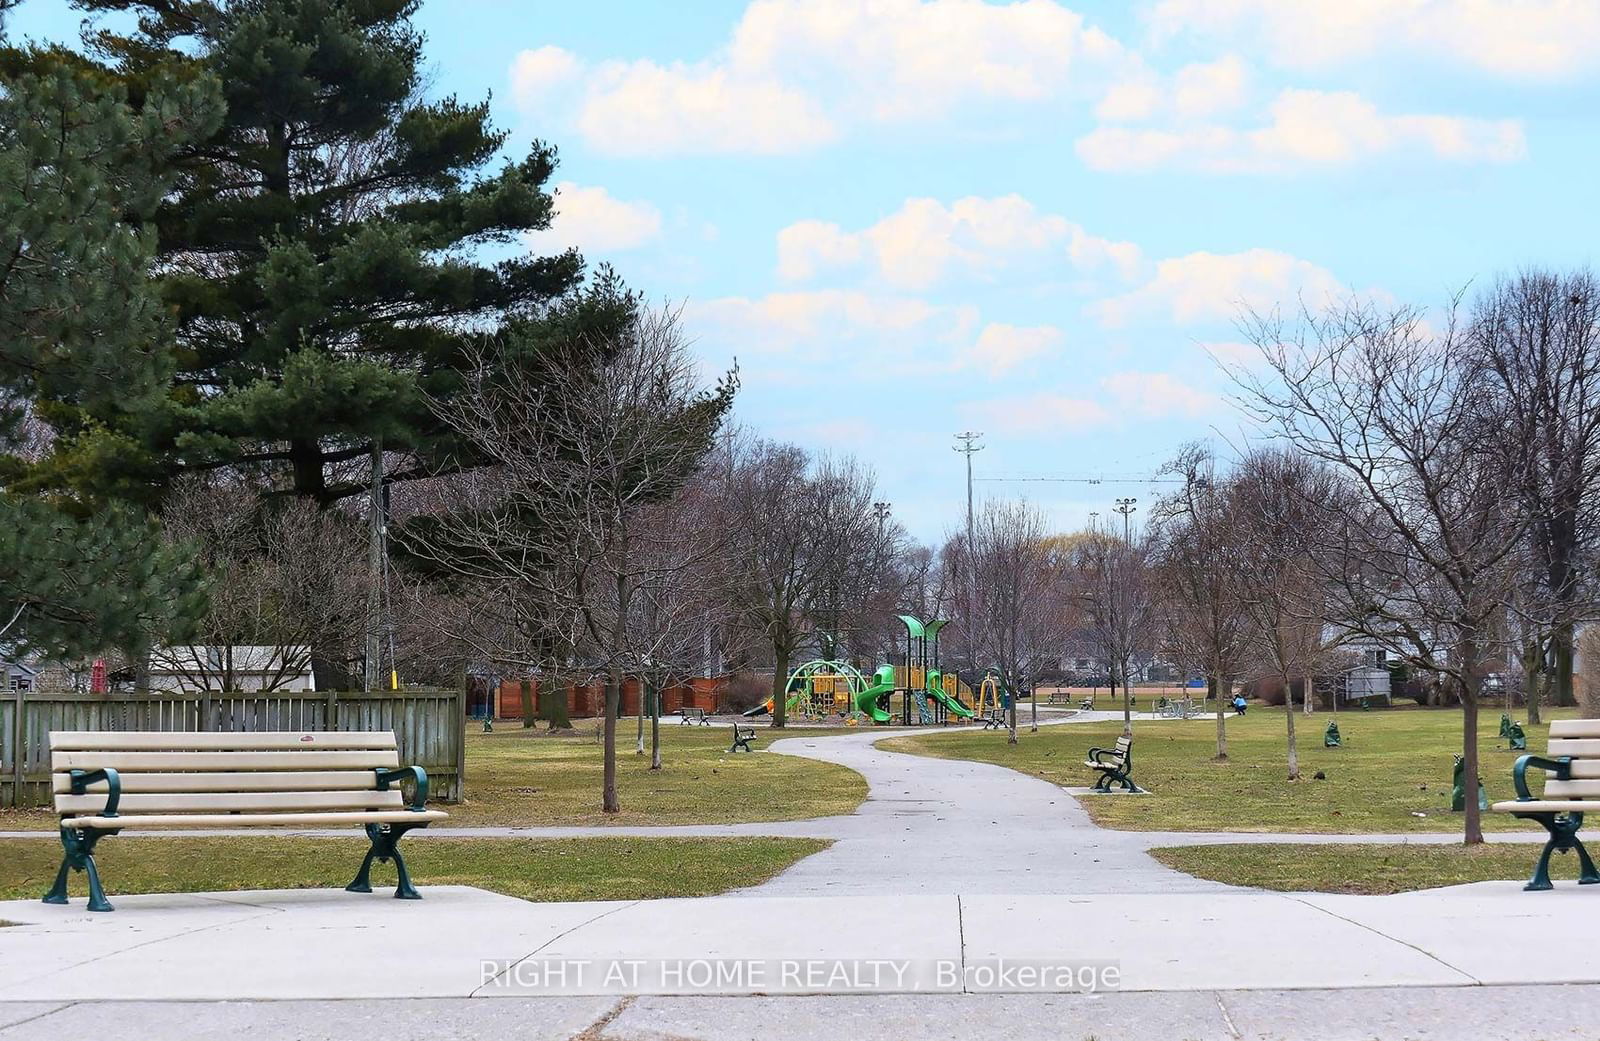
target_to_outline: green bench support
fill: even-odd
[[[754,727],[748,727],[735,723],[733,727],[733,741],[728,752],[733,753],[742,749],[747,752],[752,752],[751,743],[755,737],[756,732]]]
[[[1129,737],[1119,737],[1112,749],[1091,748],[1085,761],[1085,765],[1098,772],[1099,776],[1092,789],[1098,792],[1109,793],[1113,784],[1118,784],[1124,790],[1131,793],[1140,793],[1144,791],[1135,784],[1132,778],[1133,759],[1131,749],[1133,740]]]

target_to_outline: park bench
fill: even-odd
[[[1092,695],[1083,697],[1080,702],[1079,707],[1080,711],[1089,711],[1094,709],[1095,698]]]
[[[693,723],[709,726],[711,720],[704,708],[679,708],[680,725],[686,725]]]
[[[399,878],[396,898],[419,899],[396,844],[407,832],[448,816],[445,812],[425,809],[429,781],[421,766],[400,767],[393,731],[300,733],[80,732],[50,732],[52,784],[65,857],[44,902],[66,905],[69,869],[87,873],[90,911],[110,911],[92,855],[99,840],[126,830],[162,831],[189,828],[317,827],[362,824],[371,844],[348,891],[369,893],[372,860],[393,861]],[[398,781],[414,780],[413,798],[407,805]]]
[[[1551,853],[1575,851],[1580,865],[1579,884],[1600,884],[1600,873],[1577,836],[1586,811],[1600,811],[1600,719],[1572,719],[1551,722],[1546,756],[1522,755],[1515,762],[1512,776],[1518,799],[1494,803],[1491,810],[1538,822],[1550,834],[1525,890],[1539,891],[1552,889],[1548,869]],[[1531,766],[1549,773],[1541,796],[1534,797],[1527,786],[1526,771]]]
[[[754,727],[742,725],[736,722],[733,725],[733,740],[729,750],[730,753],[736,752],[741,748],[748,752],[752,751],[749,743],[754,739],[756,731]]]
[[[981,721],[983,729],[992,730],[1007,729],[1006,714],[999,709],[991,711],[983,716]]]
[[[1064,704],[1068,703],[1070,695],[1068,693],[1060,691],[1051,692],[1047,697],[1047,704],[1053,705]]]
[[[1132,737],[1118,737],[1113,749],[1091,748],[1084,764],[1100,774],[1093,788],[1097,791],[1110,792],[1112,783],[1119,783],[1125,791],[1142,792],[1131,779],[1132,759],[1131,749]]]

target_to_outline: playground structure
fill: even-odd
[[[957,675],[944,673],[938,667],[938,633],[947,620],[935,619],[925,623],[909,615],[898,616],[908,629],[903,665],[881,664],[870,679],[849,663],[834,659],[814,659],[794,668],[785,679],[785,715],[812,721],[838,716],[849,726],[867,719],[878,726],[895,722],[894,696],[900,695],[899,713],[901,725],[942,725],[954,720],[969,721],[978,714],[960,699],[961,683]],[[998,710],[1009,700],[992,669],[981,688]],[[774,706],[772,697],[743,713],[748,718],[772,713]]]

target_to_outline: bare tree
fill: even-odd
[[[1123,686],[1124,736],[1131,736],[1132,703],[1131,682],[1134,660],[1155,642],[1157,618],[1153,600],[1152,547],[1147,533],[1137,533],[1127,539],[1104,529],[1078,541],[1072,551],[1071,597],[1080,608],[1084,633],[1113,672],[1113,680]]]
[[[772,727],[786,726],[786,678],[797,651],[851,611],[842,600],[856,597],[871,584],[868,573],[877,556],[876,520],[872,509],[874,478],[850,459],[824,459],[814,464],[797,446],[755,441],[736,447],[723,502],[731,550],[725,594],[739,626],[764,640],[772,656]]]
[[[714,389],[702,388],[674,312],[645,311],[616,342],[564,345],[552,356],[529,357],[526,344],[488,344],[471,361],[463,393],[437,405],[441,417],[480,454],[495,461],[496,482],[409,538],[412,551],[456,576],[509,585],[542,606],[529,623],[541,626],[538,643],[563,649],[606,675],[602,812],[618,813],[615,746],[618,706],[625,673],[645,660],[635,623],[638,591],[672,582],[684,564],[682,555],[655,552],[654,529],[645,520],[683,487],[704,459],[736,387],[732,373]]]
[[[248,485],[191,478],[179,483],[168,496],[162,523],[169,539],[190,549],[211,579],[209,606],[195,636],[202,646],[163,647],[152,651],[151,660],[193,677],[205,690],[239,691],[248,677],[256,690],[278,690],[310,671],[313,642],[332,638],[348,651],[353,650],[361,623],[360,604],[367,572],[358,519],[337,510],[321,511],[309,503],[269,498]]]
[[[1528,527],[1505,492],[1530,453],[1501,414],[1487,375],[1458,327],[1454,308],[1430,321],[1412,307],[1385,309],[1353,300],[1287,324],[1276,316],[1253,316],[1244,326],[1266,361],[1266,374],[1236,372],[1245,403],[1272,429],[1303,453],[1336,468],[1348,478],[1357,494],[1331,498],[1320,521],[1301,532],[1318,559],[1341,624],[1414,665],[1453,681],[1463,705],[1463,755],[1469,786],[1478,773],[1477,715],[1497,617],[1510,600],[1511,561]],[[1463,838],[1469,845],[1483,841],[1477,802],[1468,798]]]
[[[1041,510],[1026,501],[986,500],[973,522],[970,541],[965,530],[948,538],[944,552],[949,572],[948,585],[954,591],[955,625],[973,661],[974,676],[981,666],[992,665],[1000,672],[1000,680],[1011,694],[1008,722],[1008,743],[1017,744],[1017,693],[1031,681],[1042,661],[1056,657],[1063,629],[1058,618],[1062,589],[1050,544],[1047,522]]]
[[[1314,693],[1314,677],[1333,639],[1327,621],[1329,600],[1320,571],[1308,548],[1308,533],[1322,523],[1336,491],[1332,472],[1321,462],[1294,450],[1256,450],[1242,462],[1231,488],[1240,546],[1231,566],[1242,608],[1250,624],[1249,634],[1275,679],[1284,685],[1288,780],[1299,779],[1293,681],[1301,678],[1304,707],[1309,707]]]
[[[1527,537],[1551,624],[1549,634],[1537,642],[1547,644],[1553,670],[1553,698],[1556,705],[1572,705],[1575,627],[1595,613],[1587,565],[1600,541],[1600,284],[1588,270],[1562,275],[1541,271],[1528,271],[1496,283],[1477,305],[1470,327],[1471,345],[1490,372],[1499,415],[1511,427],[1513,440],[1528,447],[1528,455],[1507,478],[1506,492],[1518,496],[1532,520]]]
[[[1225,714],[1233,679],[1237,674],[1248,622],[1238,581],[1242,541],[1239,537],[1238,498],[1218,481],[1213,454],[1201,444],[1186,446],[1164,470],[1182,479],[1182,489],[1156,505],[1157,582],[1166,611],[1168,638],[1177,659],[1195,664],[1203,670],[1216,713],[1217,761],[1228,760]]]

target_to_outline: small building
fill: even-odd
[[[149,661],[149,686],[151,690],[190,693],[213,691],[276,692],[308,691],[315,689],[309,646],[231,645],[184,645],[157,649],[152,652]]]

